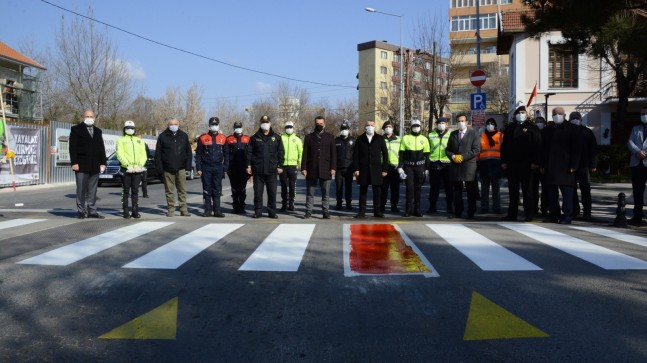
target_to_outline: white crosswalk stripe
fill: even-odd
[[[530,224],[512,223],[510,224],[500,224],[503,226],[538,241],[608,270],[629,269],[647,269],[647,262],[582,240],[550,229]]]
[[[542,270],[541,268],[514,253],[502,246],[461,224],[427,224],[427,226],[472,261],[484,271],[531,271]]]
[[[127,241],[172,224],[174,222],[142,222],[135,225],[121,228],[68,245],[56,249],[18,262],[20,264],[50,265],[65,266],[97,253],[115,246]]]
[[[309,241],[316,225],[314,224],[281,224],[269,235],[239,269],[242,271],[280,271],[297,272]]]
[[[594,227],[590,227],[572,226],[572,228],[588,232],[626,242],[644,247],[647,247],[647,238],[628,234],[619,232],[618,231],[601,228]]]
[[[39,222],[46,221],[46,219],[15,219],[11,220],[0,222],[0,230],[5,229],[22,226],[30,224]]]

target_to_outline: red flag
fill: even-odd
[[[530,97],[527,103],[526,107],[529,107],[532,101],[537,95],[537,82],[534,87]]]

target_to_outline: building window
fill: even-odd
[[[451,31],[463,31],[476,30],[477,26],[477,19],[476,15],[466,15],[464,16],[456,16],[451,18]],[[493,29],[497,29],[497,16],[496,12],[491,14],[481,14],[480,17],[481,24],[480,27],[481,30]]]
[[[380,67],[380,72],[382,75],[386,75],[387,73],[387,68],[383,66]]]
[[[393,61],[395,62],[399,62],[400,60],[399,53],[398,55],[395,51],[393,54]]]
[[[499,0],[499,4],[503,5],[507,5],[512,4],[513,0]]]
[[[548,74],[549,72],[549,87],[554,88],[578,88],[578,55],[573,49],[563,45],[551,45],[549,47]]]
[[[380,54],[381,59],[388,59],[388,55],[386,51],[381,51]]]
[[[387,97],[381,97],[380,100],[380,104],[383,105],[387,105]]]
[[[394,76],[398,76],[399,78],[400,74],[400,69],[395,69],[393,70],[394,72]]]
[[[474,6],[474,0],[452,0],[452,2],[451,4],[453,8],[468,7]]]
[[[497,0],[480,0],[480,5],[483,6],[491,5],[495,5],[497,4]]]
[[[381,82],[380,85],[380,89],[386,89],[388,88],[387,83],[388,82]]]

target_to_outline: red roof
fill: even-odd
[[[35,61],[31,59],[19,52],[10,47],[6,44],[0,41],[0,58],[5,58],[12,61],[28,66],[45,70],[46,68]]]
[[[520,32],[524,31],[525,27],[523,20],[524,16],[531,19],[535,19],[535,12],[531,10],[524,10],[520,11],[510,11],[501,13],[501,18],[502,32],[506,33],[509,32]]]

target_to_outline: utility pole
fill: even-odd
[[[433,127],[433,121],[434,117],[438,117],[437,114],[437,110],[436,105],[437,101],[436,90],[436,71],[437,63],[436,56],[437,58],[436,51],[437,43],[435,40],[433,43],[433,50],[432,54],[433,58],[432,65],[432,79],[431,100],[430,104],[429,127],[430,131]]]

